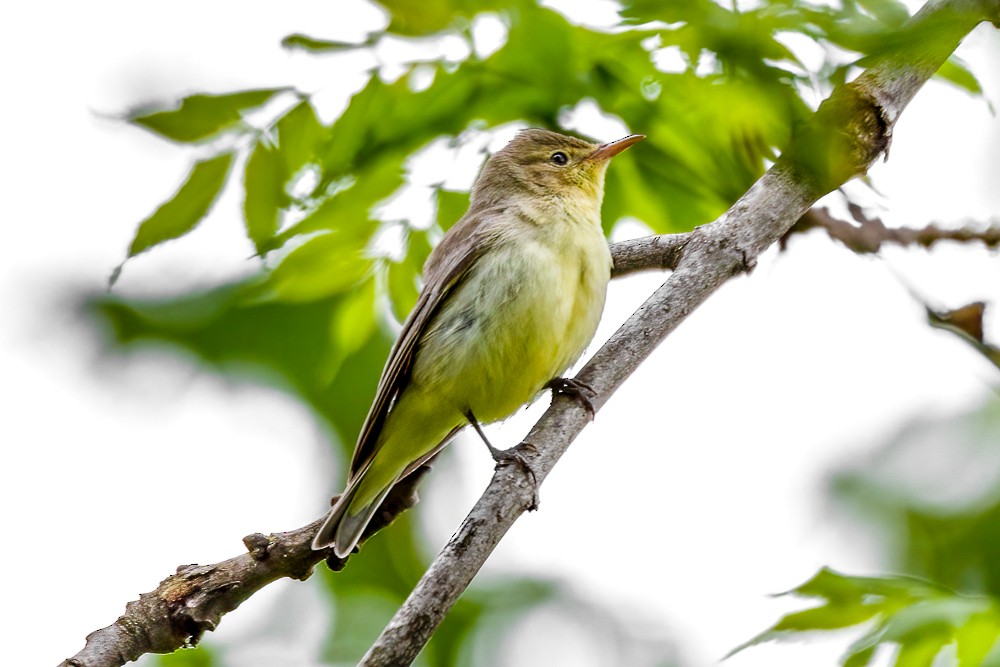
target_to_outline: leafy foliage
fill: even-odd
[[[882,542],[895,568],[915,576],[852,577],[825,570],[789,593],[822,600],[821,605],[788,615],[737,650],[772,640],[780,640],[811,632],[835,630],[866,624],[864,634],[850,646],[843,660],[844,667],[862,667],[871,663],[880,647],[894,651],[893,666],[906,667],[956,663],[959,667],[1000,664],[1000,472],[1000,452],[996,447],[996,435],[1000,430],[1000,401],[992,400],[975,412],[945,420],[920,420],[907,426],[868,460],[833,477],[832,489],[843,504],[871,523],[872,535]]]
[[[822,601],[821,605],[787,615],[774,626],[738,649],[772,640],[789,638],[804,632],[835,630],[867,623],[868,627],[864,635],[850,646],[842,661],[843,667],[864,667],[871,664],[880,645],[887,644],[897,647],[890,665],[894,667],[929,667],[938,655],[947,650],[953,653],[959,667],[994,667],[1000,663],[1000,608],[991,598],[963,596],[928,582],[906,577],[850,577],[823,568],[810,580],[788,593]]]

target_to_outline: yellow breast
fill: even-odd
[[[603,309],[611,265],[609,249],[599,227],[591,222],[568,218],[543,225],[515,227],[517,234],[501,240],[483,256],[442,309],[421,346],[413,378],[422,385],[441,387],[441,398],[461,412],[471,409],[482,422],[501,420],[534,397],[549,380],[566,370],[583,352],[595,332]]]

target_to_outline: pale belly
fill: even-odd
[[[481,423],[503,419],[536,396],[548,381],[562,373],[580,356],[593,336],[603,309],[611,262],[606,241],[597,229],[573,229],[561,239],[527,242],[494,251],[479,261],[473,271],[452,294],[420,343],[411,380],[444,404],[452,406],[459,420],[470,410]]]

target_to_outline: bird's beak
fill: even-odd
[[[618,140],[603,144],[590,154],[586,159],[605,160],[615,156],[631,146],[645,139],[645,135],[639,134],[633,134]]]

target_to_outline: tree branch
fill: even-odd
[[[920,228],[887,228],[879,218],[868,218],[856,204],[850,203],[849,207],[856,224],[833,217],[826,208],[813,208],[804,215],[780,241],[783,249],[790,235],[816,228],[823,228],[831,238],[840,242],[856,253],[878,253],[885,242],[903,246],[916,245],[928,248],[940,241],[949,240],[964,243],[978,241],[991,248],[1000,247],[1000,221],[982,229],[967,227],[956,229],[946,229],[933,224]]]
[[[864,174],[876,158],[889,150],[893,125],[906,105],[963,39],[982,20],[1000,21],[1000,3],[996,0],[931,0],[904,28],[912,37],[933,35],[933,39],[902,39],[900,50],[888,53],[850,84],[837,88],[774,166],[719,220],[695,230],[687,240],[673,274],[590,360],[577,377],[595,390],[594,409],[599,409],[622,383],[670,332],[730,277],[751,269],[760,253],[779,240],[818,198],[854,176]],[[364,667],[409,665],[515,520],[533,505],[533,478],[540,484],[588,421],[588,412],[568,398],[558,397],[528,434],[521,455],[531,472],[518,466],[499,467],[486,491],[360,663]]]
[[[322,518],[296,530],[265,536],[259,533],[243,538],[248,552],[213,565],[183,565],[160,583],[156,589],[127,604],[125,613],[111,625],[88,634],[84,648],[74,656],[61,663],[59,667],[118,667],[147,653],[169,653],[182,647],[195,645],[205,632],[216,628],[223,615],[235,609],[265,585],[284,577],[305,580],[311,575],[314,565],[325,559],[332,570],[339,571],[346,565],[346,559],[337,558],[331,550],[317,551],[312,549],[311,542],[322,523]],[[391,523],[398,515],[418,502],[416,487],[431,466],[424,465],[394,487],[362,537],[362,542]]]
[[[658,269],[676,269],[685,248],[693,233],[669,234],[645,237],[612,244],[611,251],[613,262],[612,279],[640,271]]]

